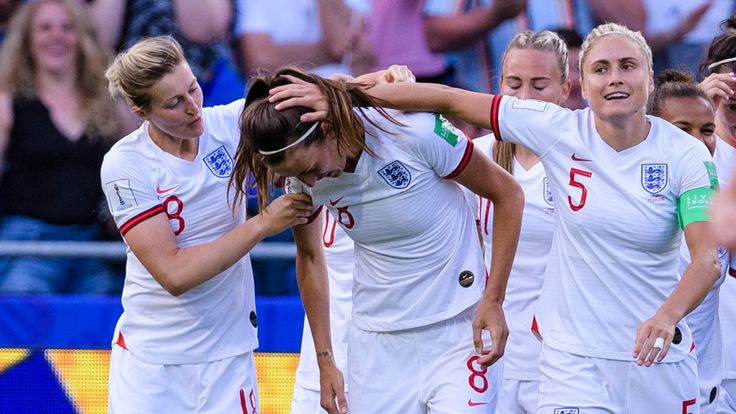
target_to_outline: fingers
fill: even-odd
[[[320,404],[324,410],[331,414],[345,414],[349,412],[347,401],[343,388],[342,381],[332,385],[330,389],[321,393],[321,399]]]
[[[339,383],[336,390],[336,396],[335,400],[337,405],[338,411],[340,414],[344,414],[349,412],[348,405],[343,388],[343,384]]]
[[[482,329],[479,323],[475,319],[472,324],[473,334],[473,341],[476,353],[483,354],[483,346],[482,333]]]
[[[637,330],[637,337],[633,355],[636,361],[639,366],[643,365],[649,368],[655,362],[661,362],[667,354],[671,345],[673,334],[660,329],[652,329],[643,325]]]
[[[415,77],[409,68],[405,65],[391,65],[385,72],[383,76],[379,78],[378,83],[390,83],[411,82],[415,82]]]

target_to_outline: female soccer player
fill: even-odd
[[[110,365],[109,413],[141,413],[164,412],[191,413],[258,412],[258,396],[253,351],[257,346],[253,277],[248,253],[259,241],[292,225],[305,223],[312,208],[307,196],[296,194],[280,196],[262,212],[246,222],[244,209],[229,182],[234,166],[233,156],[239,140],[238,121],[244,101],[240,100],[225,106],[202,108],[202,92],[177,42],[170,37],[156,37],[140,41],[117,57],[106,73],[112,94],[123,96],[137,115],[144,121],[138,129],[118,142],[105,157],[101,170],[102,184],[110,210],[128,247],[125,284],[122,297],[124,311],[116,327]]]
[[[617,24],[601,24],[587,36],[580,55],[582,90],[591,107],[573,112],[544,101],[524,101],[511,97],[486,95],[432,84],[376,85],[369,93],[386,104],[406,110],[435,110],[494,131],[495,139],[523,145],[539,156],[547,173],[558,216],[536,320],[543,342],[540,360],[539,412],[687,412],[698,403],[697,370],[691,332],[682,318],[697,306],[718,277],[719,269],[706,215],[716,176],[707,148],[664,120],[644,115],[647,98],[653,87],[651,51],[641,35]],[[680,279],[677,268],[682,229],[693,259]],[[272,98],[279,101],[295,95],[295,105],[309,105],[312,100],[298,89],[276,91]],[[321,102],[316,113],[302,115],[303,122],[318,118],[326,106]]]
[[[502,355],[507,334],[502,308],[503,296],[518,238],[524,196],[512,176],[482,155],[460,131],[436,114],[387,112],[355,85],[330,81],[294,70],[283,70],[270,77],[258,79],[251,87],[241,122],[242,138],[233,179],[238,183],[251,173],[255,176],[261,200],[265,199],[268,176],[274,172],[291,178],[290,191],[308,191],[315,206],[326,206],[355,243],[356,268],[354,272],[353,315],[348,345],[350,408],[353,413],[395,412],[408,413],[446,412],[475,412],[479,406],[492,410],[496,402],[501,366],[488,367]],[[348,412],[342,392],[342,381],[331,354],[324,262],[320,243],[321,221],[318,213],[309,225],[294,227],[297,250],[297,274],[304,303],[311,326],[321,374],[322,405],[329,413]],[[270,88],[299,80],[314,85],[329,99],[325,121],[304,123],[298,120],[307,108],[296,108],[280,111],[268,100]],[[487,282],[474,217],[457,182],[495,203],[493,259]]]

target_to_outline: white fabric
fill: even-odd
[[[202,109],[205,131],[199,140],[199,151],[194,161],[186,161],[165,152],[153,143],[147,132],[147,123],[114,145],[104,159],[101,171],[101,182],[116,224],[124,232],[137,223],[150,217],[149,213],[168,212],[178,246],[184,248],[213,241],[245,221],[244,208],[233,212],[228,200],[228,184],[233,167],[233,159],[239,140],[238,120],[244,101],[240,100],[228,105]],[[257,347],[256,329],[248,319],[255,310],[253,279],[249,255],[245,256],[222,273],[177,297],[173,296],[163,289],[128,247],[125,284],[122,295],[123,314],[118,321],[113,339],[121,331],[128,348],[137,358],[148,363],[165,364],[182,364],[208,362],[246,353]]]
[[[322,213],[324,220],[324,228],[322,234],[322,238],[328,271],[330,299],[330,323],[333,355],[337,366],[343,374],[344,379],[348,377],[347,354],[347,337],[352,309],[352,293],[354,262],[353,243],[329,211],[325,208]],[[305,318],[299,363],[296,371],[295,388],[295,399],[297,389],[316,390],[320,389],[319,372],[312,334],[306,316]],[[308,413],[320,408],[319,399],[319,391],[311,406],[305,398],[298,405]],[[305,393],[301,395],[306,398],[310,394]],[[291,413],[296,413],[293,408]]]
[[[580,355],[630,361],[638,325],[653,315],[679,281],[677,270],[682,232],[677,225],[676,206],[679,197],[689,190],[711,186],[705,164],[712,159],[706,148],[687,134],[663,120],[649,116],[650,130],[646,140],[619,153],[606,144],[596,131],[592,112],[588,109],[571,111],[546,102],[521,100],[498,96],[494,98],[491,120],[497,138],[523,145],[539,155],[545,168],[558,215],[551,252],[536,316],[545,344],[555,349]],[[689,326],[682,320],[678,325],[682,333],[682,341],[671,348],[664,362],[680,361],[689,355],[692,342]]]
[[[256,370],[253,353],[249,352],[233,357],[205,363],[174,365],[149,364],[136,358],[133,354],[114,344],[111,353],[108,398],[108,413],[114,414],[187,413],[210,414],[235,413],[254,414],[260,412],[256,376]]]
[[[475,308],[471,308],[453,318],[428,326],[396,332],[370,332],[351,327],[349,337],[349,355],[351,399],[349,403],[351,413],[361,414],[380,413],[428,414],[494,413],[497,402],[503,367],[502,360],[482,371],[475,361],[477,357],[473,347],[471,326]],[[490,338],[485,331],[484,344],[490,346]]]
[[[460,186],[444,178],[465,168],[473,144],[458,130],[441,121],[441,117],[425,113],[404,114],[394,111],[389,113],[406,127],[396,126],[371,109],[366,112],[372,121],[391,133],[387,134],[365,120],[366,143],[377,155],[376,160],[366,153],[361,154],[354,173],[345,173],[335,178],[324,178],[307,191],[311,193],[314,205],[323,205],[328,208],[355,243],[356,268],[354,274],[352,322],[363,331],[393,331],[424,326],[450,318],[478,302],[484,289],[484,268],[472,210],[466,202]],[[471,271],[475,277],[471,286],[461,287],[458,276],[464,271]],[[442,137],[435,130],[449,134],[447,139]]]
[[[696,357],[691,353],[681,360],[673,363],[657,363],[649,367],[639,366],[633,361],[624,361],[587,357],[556,350],[544,345],[541,352],[538,414],[638,414],[671,413],[699,414],[699,407],[697,401],[698,395]]]
[[[644,0],[644,5],[647,13],[646,26],[646,32],[654,34],[670,31],[680,25],[687,15],[696,8],[704,3],[704,0]],[[733,0],[712,0],[713,3],[695,28],[684,36],[684,43],[690,43],[709,44],[714,37],[720,34],[720,23],[731,15],[734,10]]]
[[[502,385],[496,412],[500,414],[537,414],[538,394],[539,381],[523,381],[503,378]],[[507,350],[504,356],[506,360]]]
[[[552,242],[554,227],[554,201],[551,195],[543,166],[540,162],[527,171],[514,157],[513,164],[513,176],[524,191],[525,201],[520,238],[509,279],[503,306],[509,331],[509,335],[504,358],[504,379],[511,379],[529,381],[538,379],[538,362],[541,343],[531,331],[532,322],[544,278],[544,274]],[[492,242],[493,208],[491,201],[475,196],[479,201],[479,224],[484,244],[484,251],[486,268],[490,270]],[[491,158],[495,139],[492,134],[474,140],[474,145]]]

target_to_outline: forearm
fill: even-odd
[[[183,36],[194,43],[203,44],[209,43],[219,38],[226,38],[233,16],[233,9],[232,0],[208,0],[203,2],[202,0],[173,0],[173,7],[177,22]]]
[[[396,84],[377,84],[366,90],[368,94],[377,98],[386,103],[387,106],[397,109],[408,111],[417,111],[438,112],[467,122],[482,128],[491,129],[491,120],[490,113],[492,101],[492,95],[473,92],[438,84],[422,83],[398,83]]]
[[[711,257],[703,257],[697,260],[693,259],[686,269],[680,281],[672,293],[660,307],[658,311],[666,315],[674,325],[698,306],[703,300],[720,275],[720,268],[714,261],[715,254]]]
[[[491,262],[491,266],[484,299],[497,303],[502,303],[505,297],[506,287],[518,244],[523,208],[523,194],[520,189],[518,192],[511,192],[497,200],[493,200],[494,205]]]
[[[126,1],[116,0],[96,0],[88,4],[91,20],[101,42],[111,50],[115,50],[120,40],[126,9]]]
[[[174,247],[170,252],[160,251],[154,253],[160,257],[164,257],[147,266],[154,277],[168,292],[175,296],[180,295],[218,275],[230,267],[252,250],[255,245],[269,235],[260,215],[258,215],[242,224],[221,237],[211,242],[196,246],[185,248]]]
[[[428,45],[431,51],[436,53],[447,52],[466,47],[483,38],[488,33],[504,21],[491,7],[478,7],[469,12],[456,15],[440,16],[429,16],[424,19],[424,29]]]
[[[297,255],[296,266],[297,280],[305,312],[308,319],[314,342],[318,363],[321,367],[324,363],[334,363],[330,327],[329,298],[329,287],[327,279],[327,272],[323,254],[320,250],[316,255]]]

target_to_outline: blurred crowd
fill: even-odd
[[[394,64],[408,65],[419,81],[437,82],[483,92],[498,92],[500,60],[512,36],[524,30],[553,30],[562,36],[570,50],[570,76],[574,85],[565,106],[578,109],[587,105],[580,94],[577,55],[584,37],[597,23],[616,22],[642,32],[654,51],[655,74],[666,68],[684,68],[703,78],[700,68],[711,40],[722,31],[719,24],[736,10],[735,0],[222,0],[0,0],[0,241],[86,241],[121,240],[107,213],[98,177],[103,156],[115,141],[138,126],[138,121],[122,103],[111,101],[103,74],[113,55],[144,37],[171,33],[180,43],[204,92],[204,106],[223,104],[242,97],[250,76],[290,64],[325,76],[337,73],[355,76]],[[0,257],[0,293],[120,293],[123,279],[121,264],[94,258]],[[258,294],[296,294],[293,260],[253,259]],[[284,232],[269,241],[291,242],[290,232]],[[464,127],[471,138],[484,132]]]

